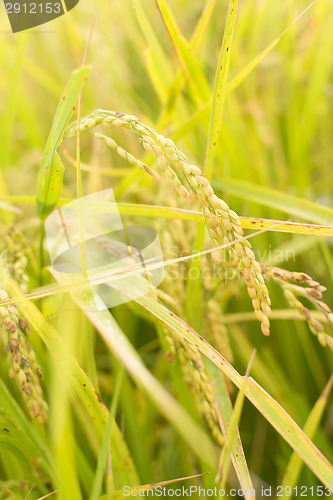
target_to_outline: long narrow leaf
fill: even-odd
[[[93,386],[90,379],[68,350],[55,329],[44,317],[35,305],[24,297],[19,287],[9,276],[2,274],[0,279],[6,283],[6,287],[11,295],[21,296],[19,308],[30,325],[39,335],[47,347],[49,352],[61,363],[67,363],[73,375],[73,386],[77,395],[82,402],[86,411],[90,418],[91,424],[100,440],[103,438],[104,427],[108,417],[108,412],[100,397]],[[115,462],[119,465],[118,474],[123,480],[123,484],[133,485],[138,484],[139,480],[135,467],[128,449],[120,431],[114,419],[112,422],[112,432],[113,436],[112,451],[116,458]],[[65,358],[62,353],[66,353]]]
[[[174,47],[188,79],[189,84],[193,89],[193,94],[198,103],[206,102],[210,98],[211,94],[209,86],[205,77],[194,55],[191,50],[189,43],[181,32],[170,8],[165,0],[155,0],[173,46]]]
[[[46,218],[55,206],[60,196],[62,185],[64,168],[56,151],[62,139],[65,128],[75,108],[75,105],[90,72],[90,67],[84,67],[72,73],[56,112],[48,139],[39,171],[37,187],[37,202],[38,214],[42,219]]]
[[[219,371],[218,367],[207,360],[207,368],[213,379],[217,381],[217,395],[218,403],[221,414],[221,425],[224,438],[228,440],[228,431],[233,415],[233,408],[229,393],[228,387],[225,378],[219,376]],[[239,431],[237,430],[234,443],[232,443],[230,448],[231,454],[231,458],[233,466],[241,487],[243,489],[246,500],[250,499],[255,500],[255,496],[253,496],[253,486],[242,443]]]
[[[205,167],[204,171],[206,177],[210,180],[213,173],[214,160],[215,160],[221,128],[227,85],[227,81],[232,43],[235,23],[238,0],[230,0],[225,29],[215,80],[210,121],[210,125],[206,156]]]
[[[247,77],[279,43],[281,39],[290,29],[318,0],[315,0],[277,37],[243,68],[237,73],[227,85],[226,90],[226,94],[236,89]],[[212,100],[209,100],[189,119],[174,133],[172,137],[174,140],[178,140],[189,132],[199,123],[203,120],[211,109],[212,104]]]
[[[158,94],[162,102],[166,102],[168,95],[168,91],[172,81],[173,75],[172,68],[166,55],[160,43],[157,35],[154,31],[152,26],[147,17],[140,0],[132,0],[133,5],[137,18],[138,22],[145,37],[149,47],[145,53],[147,64],[151,79]]]
[[[238,458],[234,456],[238,452],[241,444],[240,437],[238,429],[240,420],[242,413],[245,397],[244,389],[245,389],[247,378],[250,373],[252,364],[254,359],[255,351],[252,356],[251,356],[247,370],[244,378],[242,387],[237,395],[232,414],[228,426],[226,434],[226,441],[221,453],[219,467],[219,471],[222,481],[222,487],[224,488],[227,482],[230,460],[231,460],[238,465],[240,461],[236,460]],[[246,481],[250,481],[250,485],[247,484],[245,490],[245,499],[252,498],[253,486],[246,466],[245,476],[242,466],[241,470]],[[245,461],[245,456],[240,457]],[[250,490],[250,495],[246,492]],[[238,468],[235,467],[236,473]]]
[[[126,488],[125,492],[127,496],[144,496],[144,492],[147,492],[150,490],[154,490],[159,487],[163,487],[172,484],[178,483],[178,482],[203,476],[204,474],[196,474],[196,475],[170,480],[163,481],[156,483],[152,483],[144,485],[140,485],[133,488]],[[124,491],[115,491],[112,495],[112,500],[119,500],[124,498]],[[98,500],[111,500],[108,495],[104,495]],[[140,492],[143,492],[141,495]]]
[[[311,439],[313,438],[317,430],[327,404],[328,398],[333,386],[333,375],[332,375],[322,393],[312,409],[310,414],[303,429],[304,433]],[[294,493],[294,486],[296,486],[301,472],[303,463],[299,456],[294,452],[291,457],[281,484],[284,492],[286,487],[290,487],[292,493]],[[289,495],[288,498],[292,498]]]
[[[284,439],[297,453],[314,473],[324,484],[330,486],[333,472],[333,467],[293,420],[278,403],[261,387],[250,377],[247,382],[244,388],[244,392],[246,396],[268,421],[281,435]],[[208,358],[240,389],[242,388],[244,379],[230,364],[227,360],[189,326],[181,319],[157,302],[147,297],[141,297],[135,300],[143,307],[168,325],[194,345]]]
[[[240,217],[241,223],[243,228],[257,230],[265,229],[265,230],[295,234],[322,236],[333,236],[333,226],[301,223],[268,219],[247,217]],[[200,212],[172,207],[166,207],[155,205],[135,204],[131,203],[119,202],[117,208],[121,214],[141,216],[152,218],[176,219],[180,220],[189,221],[204,222],[204,215]],[[300,209],[300,211],[290,209],[290,213],[304,213],[304,218],[311,219],[311,213],[312,208],[318,210],[319,218],[313,212],[313,220],[319,220],[321,216],[325,217],[325,213],[330,214],[330,209],[326,212],[326,207],[306,201],[306,205],[310,211],[310,216],[305,216],[307,212],[305,212],[306,208]],[[2,196],[0,199],[10,200],[14,203],[31,204],[35,204],[36,197],[20,196]],[[72,198],[64,199],[58,201],[57,206],[62,206],[72,201]],[[282,204],[273,208],[278,208],[282,210]],[[266,204],[265,197],[261,203]],[[323,207],[325,212],[320,212]]]
[[[276,209],[307,220],[321,224],[330,224],[333,220],[333,210],[317,203],[294,196],[272,188],[264,187],[259,186],[253,183],[237,180],[227,180],[229,181],[215,182],[214,184],[217,189],[265,206]]]
[[[94,291],[87,288],[85,291],[85,297],[79,292],[72,292],[72,296],[99,332],[106,343],[113,353],[138,385],[141,386],[168,421],[169,420],[182,437],[199,457],[210,467],[214,467],[215,463],[215,455],[214,448],[210,440],[203,430],[198,426],[178,403],[154,377],[147,369],[143,363],[140,357],[111,314],[107,309],[99,310],[101,302],[98,296]],[[61,285],[71,283],[70,275],[65,275],[52,270],[52,272]],[[192,436],[196,436],[195,440]]]

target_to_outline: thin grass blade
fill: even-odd
[[[247,381],[244,391],[245,395],[270,423],[281,435],[286,442],[292,447],[318,478],[326,485],[330,485],[333,472],[333,467],[293,420],[278,403],[261,387],[250,377]],[[157,302],[147,297],[141,297],[135,301],[168,325],[193,344],[206,356],[240,389],[243,387],[244,378],[231,366],[229,362],[206,341],[188,325],[181,319]]]
[[[146,51],[145,54],[147,66],[150,76],[161,102],[166,102],[168,95],[168,91],[172,81],[173,75],[172,69],[168,59],[150,22],[143,8],[140,0],[132,0],[133,5],[136,16],[142,32],[145,37],[149,47]]]
[[[56,151],[62,140],[63,134],[67,124],[75,108],[76,103],[90,72],[90,67],[84,67],[72,73],[56,112],[48,139],[39,171],[37,186],[37,204],[38,214],[40,218],[45,219],[56,205],[61,193],[64,168]]]
[[[316,0],[310,4],[287,28],[266,47],[229,81],[226,87],[226,95],[236,89],[254,70],[276,46],[277,46],[281,39],[291,28],[317,1]],[[212,104],[212,100],[209,100],[203,105],[199,111],[198,111],[172,135],[173,140],[178,140],[188,133],[203,120],[211,109]]]
[[[262,230],[263,229],[271,231],[284,232],[295,234],[322,236],[333,236],[333,226],[325,225],[299,223],[295,222],[270,219],[246,217],[240,217],[241,223],[244,229]],[[117,203],[118,212],[127,215],[133,215],[154,218],[176,219],[187,221],[205,222],[203,212],[172,207],[167,207],[154,205],[137,204],[122,202]],[[27,196],[2,196],[0,198],[15,203],[31,205],[35,203],[37,197]],[[75,199],[71,198],[63,198],[58,200],[57,206],[63,206]],[[331,213],[326,211],[326,207],[323,207],[325,211],[317,217],[313,214],[313,220],[321,220],[321,216],[324,217],[327,212],[327,219]],[[304,214],[304,218],[311,218],[305,214],[304,209],[300,212],[298,210],[296,214],[300,213]],[[312,202],[306,202],[310,203],[309,210],[313,208]],[[278,205],[274,208],[279,208],[283,205]],[[322,206],[316,204],[317,208]],[[294,213],[292,209],[289,213]]]
[[[6,286],[10,294],[21,296],[19,308],[31,327],[36,331],[43,341],[51,354],[56,358],[58,362],[68,364],[73,376],[73,387],[85,410],[90,419],[91,427],[96,433],[97,437],[101,440],[103,436],[105,424],[108,417],[108,411],[88,376],[69,352],[66,352],[66,347],[56,330],[44,317],[35,305],[24,297],[18,285],[8,276],[2,273],[1,280],[6,283]],[[119,472],[119,476],[123,478],[123,484],[134,485],[139,483],[139,479],[131,456],[121,433],[114,419],[112,425],[113,440],[112,445],[112,453],[116,458],[116,462],[121,465]],[[67,353],[64,357],[63,353]]]
[[[241,388],[237,395],[231,418],[228,426],[225,444],[220,455],[219,468],[219,473],[221,480],[222,488],[224,489],[227,483],[230,462],[239,447],[240,439],[238,428],[242,413],[245,397],[245,388],[248,375],[249,377],[255,354],[255,350],[251,357],[247,368],[242,387]],[[245,498],[247,499],[253,497],[253,488],[252,486],[250,496],[245,493]]]
[[[128,488],[125,493],[129,495],[126,496],[144,496],[144,492],[146,492],[149,490],[154,490],[158,487],[164,487],[168,485],[173,484],[190,479],[194,479],[195,478],[204,476],[206,473],[202,474],[198,474],[191,476],[170,480],[162,481],[160,482],[137,486],[133,488]],[[112,500],[118,500],[124,498],[124,491],[116,491],[111,496]],[[98,500],[109,500],[110,496],[104,495]]]
[[[214,161],[216,156],[220,133],[227,87],[227,82],[231,51],[234,29],[235,25],[238,0],[230,0],[225,29],[215,80],[210,121],[210,125],[205,164],[204,172],[207,179],[210,180],[213,174]]]
[[[233,408],[225,378],[220,376],[218,367],[207,360],[206,364],[208,371],[211,375],[212,379],[216,380],[216,390],[218,406],[220,410],[222,421],[220,422],[224,438],[228,439],[227,435],[233,414]],[[240,435],[237,429],[235,438],[237,438],[231,449],[231,460],[240,485],[244,492],[246,500],[251,499],[249,498],[255,499],[254,491],[252,481],[246,459]]]
[[[211,467],[215,466],[215,455],[214,448],[210,440],[206,434],[146,368],[137,352],[122,331],[108,309],[98,310],[101,302],[98,296],[92,289],[86,288],[84,298],[80,292],[72,292],[72,296],[79,306],[84,312],[98,331],[112,352],[139,386],[144,390],[168,421],[175,427],[183,438],[202,461]],[[52,270],[52,272],[61,285],[66,285],[72,282],[70,277]]]
[[[112,434],[112,422],[115,418],[119,400],[119,396],[121,388],[123,375],[123,369],[118,371],[118,375],[116,379],[115,388],[112,399],[112,401],[108,419],[106,423],[105,428],[103,439],[99,453],[96,471],[93,486],[91,491],[90,500],[98,500],[102,488],[103,478],[104,473],[107,467],[110,449],[110,445]]]
[[[333,375],[332,375],[318,400],[313,407],[304,427],[303,431],[311,440],[314,436],[318,428],[328,401],[329,396],[332,390],[333,384]],[[283,490],[287,487],[291,488],[292,495],[287,497],[291,499],[294,493],[294,488],[297,484],[302,470],[303,463],[299,456],[295,453],[293,453],[288,464],[285,474],[281,483]]]
[[[293,215],[320,224],[330,224],[333,220],[333,209],[305,199],[294,196],[272,188],[259,186],[253,183],[237,180],[226,180],[214,183],[216,189],[229,193],[241,198]]]
[[[211,92],[207,81],[192,51],[188,42],[178,26],[171,10],[166,0],[155,0],[157,6],[168,33],[169,37],[187,77],[190,88],[193,90],[193,96],[198,103],[206,102],[210,98]]]

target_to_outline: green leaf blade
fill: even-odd
[[[56,205],[61,193],[64,169],[60,159],[56,152],[57,149],[62,140],[64,131],[69,120],[75,109],[75,105],[77,101],[90,72],[90,67],[84,67],[72,73],[56,112],[48,139],[39,171],[37,185],[37,206],[38,214],[41,219],[45,219]]]
[[[227,88],[227,82],[230,59],[230,55],[236,18],[237,6],[238,0],[230,0],[226,24],[216,75],[215,80],[213,95],[210,123],[209,137],[208,141],[205,166],[205,175],[208,179],[211,179],[213,172],[213,168],[217,150],[218,142],[221,130],[221,125]]]

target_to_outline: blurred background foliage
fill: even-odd
[[[209,107],[189,129],[182,128],[208,102],[203,95],[194,100],[189,83],[173,103],[172,92],[174,79],[182,70],[153,0],[142,0],[142,6],[167,62],[160,61],[161,82],[152,64],[147,32],[140,27],[133,4],[128,0],[80,0],[79,5],[65,16],[31,31],[11,35],[2,3],[0,10],[0,162],[1,166],[0,193],[1,197],[35,196],[37,173],[54,114],[65,85],[73,70],[81,65],[94,18],[97,13],[87,60],[92,67],[91,77],[82,94],[82,117],[98,108],[119,111],[134,115],[167,137],[174,137],[177,145],[196,166],[203,167],[209,128]],[[290,208],[276,210],[273,197],[263,202],[254,187],[270,188],[330,207],[332,203],[333,119],[332,99],[333,41],[333,10],[330,0],[319,0],[281,39],[277,45],[239,87],[227,95],[221,136],[213,180],[221,197],[240,215],[264,218],[298,220]],[[251,374],[282,405],[302,428],[332,371],[332,352],[320,346],[303,321],[273,318],[271,337],[263,338],[257,322],[227,315],[250,310],[249,300],[242,288],[221,303],[221,322],[226,322],[237,370],[244,373],[253,348],[259,349]],[[140,477],[141,484],[203,472],[184,443],[143,393],[124,375],[117,416]],[[304,0],[241,0],[239,4],[229,74],[229,80],[286,29],[309,4]],[[84,195],[108,187],[113,187],[118,200],[160,205],[160,191],[145,173],[139,172],[96,142],[82,136],[82,162],[91,167],[82,173]],[[270,261],[290,270],[306,272],[328,288],[324,300],[333,305],[333,270],[332,243],[330,239],[270,232],[257,237],[251,242],[263,261]],[[290,448],[246,400],[240,425],[241,436],[250,471],[264,483],[279,485],[291,454]],[[109,407],[120,368],[87,319],[75,316],[69,329],[63,317],[58,328],[64,338],[71,337],[73,352],[100,390],[104,401]],[[170,371],[156,339],[156,326],[133,307],[120,306],[113,313],[151,371],[176,397],[185,390]],[[196,53],[196,59],[212,90],[228,6],[227,2],[218,0],[206,31]],[[76,443],[83,453],[77,460],[88,478],[93,477],[97,451],[95,441],[86,442],[89,430],[79,408],[72,409]],[[26,233],[37,260],[39,224],[34,204],[29,203],[17,217],[3,210],[2,235],[11,222]],[[191,40],[205,1],[170,0],[169,4],[185,37]],[[332,460],[333,406],[330,398],[314,441],[328,459]],[[40,339],[34,337],[32,343],[45,373],[45,389],[51,400],[56,397],[54,373]],[[65,159],[63,198],[71,198],[76,194],[75,168]],[[38,304],[45,316],[55,323],[59,300],[52,298]],[[287,304],[279,288],[271,284],[272,309],[285,310]],[[114,137],[126,142],[126,149],[143,157],[136,139],[117,131]],[[308,468],[304,466],[298,485],[316,485],[317,481]],[[7,452],[0,451],[3,479],[23,479],[19,465],[17,476],[8,477],[8,468],[4,466]],[[30,262],[28,267],[32,288],[38,285],[37,274]],[[87,351],[94,343],[96,367],[90,366]],[[195,420],[205,428],[191,403],[186,403]],[[75,156],[74,144],[68,144],[69,155]],[[240,195],[238,190],[244,181],[248,182]]]

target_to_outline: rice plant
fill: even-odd
[[[98,0],[97,5],[81,5],[43,27],[0,37],[2,78],[0,171],[1,247],[0,274],[0,499],[39,499],[44,498],[104,500],[138,496],[188,496],[200,498],[330,497],[333,485],[332,448],[332,349],[333,224],[331,159],[333,14],[329,0],[276,2],[264,0],[199,1],[136,0],[123,2]],[[159,243],[163,258],[137,259],[131,234],[144,238],[145,228]],[[94,195],[113,192],[116,204],[95,200]],[[97,239],[93,237],[110,220],[124,228],[114,227]],[[155,272],[164,272],[164,279],[154,286]],[[58,257],[67,247],[69,258],[64,264]],[[91,274],[90,262],[102,268]],[[60,233],[53,232],[54,220],[58,220]],[[4,17],[0,29],[8,29]]]

